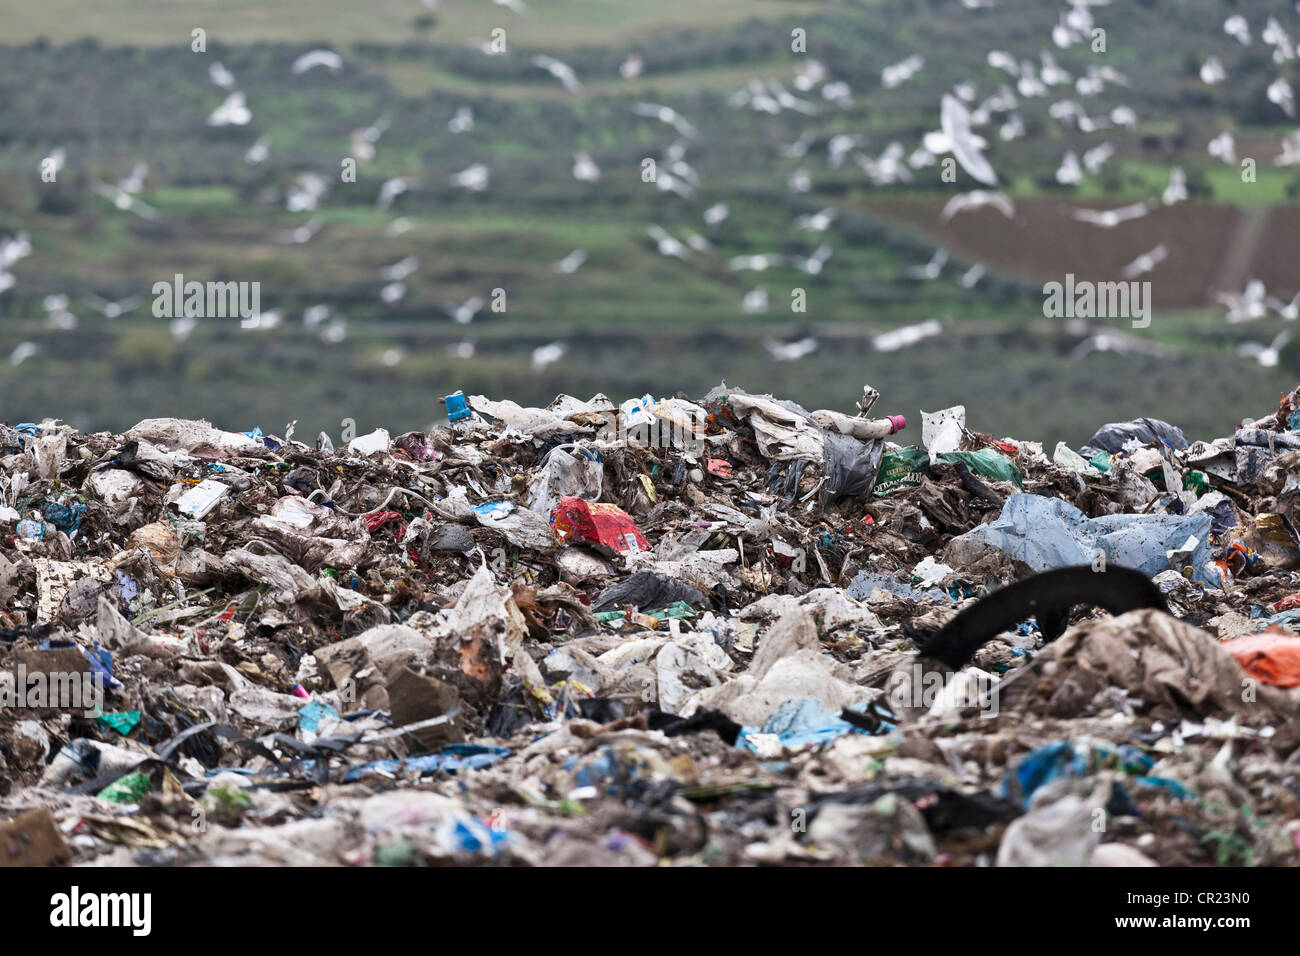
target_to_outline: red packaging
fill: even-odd
[[[1269,606],[1271,613],[1279,613],[1300,607],[1300,592],[1295,592],[1280,599]]]
[[[392,523],[396,525],[394,538],[399,542],[405,537],[406,526],[401,514],[395,511],[381,511],[365,514],[364,520],[370,533],[373,534],[386,525]]]
[[[561,499],[551,514],[550,522],[560,540],[565,543],[579,542],[589,544],[610,553],[624,554],[634,551],[649,551],[650,545],[631,517],[615,505],[606,503],[590,503],[578,497],[566,497]]]

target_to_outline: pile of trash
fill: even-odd
[[[945,865],[1279,865],[1300,862],[1300,389],[1229,437],[1196,441],[1156,419],[1106,424],[1079,450],[975,432],[961,406],[921,415],[870,417],[878,395],[868,386],[854,413],[817,409],[723,385],[701,398],[578,399],[561,395],[545,409],[457,393],[444,398],[447,423],[395,437],[381,429],[344,443],[221,430],[205,422],[151,418],[120,434],[81,434],[55,420],[0,427],[0,865],[575,865],[780,865],[826,863]]]

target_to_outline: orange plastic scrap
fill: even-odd
[[[585,543],[619,554],[650,550],[649,543],[630,516],[613,504],[586,501],[577,497],[565,497],[560,500],[551,514],[551,523],[558,537],[565,543]]]
[[[1258,634],[1244,635],[1221,642],[1221,646],[1231,654],[1246,672],[1263,683],[1285,688],[1300,686],[1300,638],[1275,625]]]

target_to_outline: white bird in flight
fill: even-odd
[[[222,103],[207,117],[207,124],[212,127],[235,126],[245,126],[252,120],[252,114],[247,106],[245,93],[237,90],[230,93]]]
[[[1261,32],[1261,39],[1267,44],[1274,47],[1272,58],[1275,63],[1281,63],[1295,58],[1295,48],[1290,37],[1274,17],[1269,16],[1265,29]]]
[[[991,206],[1010,220],[1015,218],[1015,207],[1005,193],[978,189],[956,195],[947,201],[940,214],[940,221],[947,222],[959,213]]]
[[[635,115],[653,118],[673,127],[678,134],[689,139],[695,138],[697,134],[695,127],[682,117],[676,110],[671,107],[659,104],[639,102],[633,105],[632,110]]]
[[[22,341],[11,352],[9,359],[11,366],[17,367],[27,360],[38,354],[39,350],[38,346],[34,343],[30,341]]]
[[[393,281],[403,281],[418,270],[420,262],[417,256],[410,255],[388,266],[381,268],[380,273],[381,277]]]
[[[107,319],[111,320],[116,319],[138,307],[143,300],[139,295],[132,296],[116,301],[107,300],[93,293],[88,293],[85,298],[88,305]]]
[[[6,268],[31,255],[32,249],[29,235],[25,230],[13,236],[0,240],[0,268]]]
[[[929,281],[938,278],[949,259],[949,254],[944,248],[938,248],[929,261],[923,266],[909,267],[908,275],[918,280]]]
[[[297,58],[290,68],[294,74],[303,74],[317,67],[323,67],[336,74],[342,67],[343,61],[340,55],[328,49],[317,49],[308,52]]]
[[[1145,253],[1139,256],[1120,270],[1123,278],[1131,280],[1152,271],[1162,262],[1168,258],[1168,247],[1162,243]]]
[[[785,264],[787,260],[784,256],[773,254],[757,254],[732,257],[728,262],[728,266],[731,271],[765,271],[770,267]]]
[[[872,348],[880,352],[895,352],[918,343],[928,338],[939,335],[943,329],[942,322],[937,319],[930,319],[922,322],[908,325],[879,334],[871,338]]]
[[[1263,281],[1253,278],[1248,281],[1245,289],[1241,292],[1216,292],[1215,300],[1228,308],[1227,321],[1233,324],[1257,320],[1267,315],[1266,290]]]
[[[800,270],[810,275],[819,275],[822,271],[825,264],[832,255],[833,247],[827,243],[823,243],[808,257],[804,259],[797,259],[793,262]]]
[[[320,231],[324,223],[319,217],[314,217],[307,222],[292,229],[279,232],[275,238],[276,242],[283,244],[305,244],[311,241]]]
[[[459,324],[469,324],[475,316],[486,305],[486,301],[481,295],[475,295],[458,305],[453,305],[445,309],[450,317]]]
[[[377,198],[377,207],[383,210],[389,210],[397,198],[411,188],[412,180],[402,177],[397,177],[383,182]]]
[[[449,177],[449,183],[472,192],[483,192],[487,187],[490,180],[490,173],[488,167],[482,163],[477,163]]]
[[[1250,45],[1251,37],[1249,26],[1244,16],[1235,14],[1228,17],[1224,22],[1223,27],[1224,33],[1236,39],[1243,45]]]
[[[533,374],[540,373],[548,366],[558,361],[564,356],[568,349],[567,345],[561,342],[555,342],[534,349],[531,355],[530,364]]]
[[[316,209],[321,198],[328,189],[328,182],[318,174],[309,172],[298,175],[285,193],[285,208],[291,212],[307,212]]]
[[[994,185],[998,182],[996,174],[981,152],[983,141],[970,130],[970,112],[958,99],[950,94],[944,94],[941,103],[941,124],[944,134],[948,139],[952,153],[964,170],[976,180],[987,185]]]
[[[908,80],[924,67],[924,58],[917,54],[913,54],[901,61],[886,67],[882,70],[881,77],[882,85],[889,90],[895,89]]]
[[[555,271],[561,274],[570,275],[574,273],[586,262],[588,255],[584,249],[579,248],[572,251],[557,263],[555,267]]]
[[[459,134],[473,130],[474,126],[474,119],[472,107],[465,105],[459,107],[447,125],[450,132],[454,134]]]
[[[1098,175],[1104,165],[1113,155],[1115,150],[1112,144],[1107,141],[1086,151],[1082,158],[1083,164],[1088,173],[1094,176]]]
[[[1071,208],[1068,213],[1075,219],[1102,228],[1109,229],[1114,228],[1123,223],[1144,217],[1152,210],[1149,202],[1145,201],[1126,206],[1105,210],[1096,210],[1084,208]]]
[[[263,136],[254,142],[245,153],[244,160],[247,165],[257,165],[265,161],[269,155],[269,144],[267,138]]]
[[[1296,114],[1293,89],[1288,81],[1283,77],[1279,77],[1267,87],[1266,95],[1269,101],[1280,108],[1288,117],[1295,118]]]
[[[1241,344],[1238,348],[1239,355],[1253,359],[1261,366],[1265,368],[1273,368],[1278,365],[1281,351],[1291,339],[1293,330],[1288,327],[1279,332],[1267,346],[1251,342]]]
[[[772,339],[765,339],[763,344],[768,353],[775,359],[779,361],[792,361],[800,359],[816,351],[818,347],[818,341],[810,336],[799,340],[787,343]]]
[[[1209,155],[1231,165],[1236,165],[1235,140],[1231,133],[1225,130],[1208,143],[1207,150]]]
[[[1067,151],[1063,158],[1062,162],[1055,173],[1055,180],[1062,185],[1078,185],[1082,180],[1082,168],[1077,156],[1073,151]]]
[[[1282,152],[1274,160],[1274,166],[1286,166],[1300,164],[1300,129],[1283,138],[1281,144]]]
[[[579,181],[594,183],[599,181],[601,174],[599,167],[585,150],[578,150],[574,155],[572,170],[573,177]]]
[[[536,66],[545,70],[560,81],[565,90],[571,94],[576,94],[582,91],[582,85],[578,80],[575,73],[571,67],[561,61],[546,55],[539,54],[533,56],[532,63]]]
[[[1300,294],[1298,294],[1288,303],[1275,296],[1267,296],[1265,301],[1267,307],[1275,312],[1284,320],[1293,321],[1300,317]]]
[[[626,80],[634,79],[638,77],[642,74],[644,65],[642,56],[635,52],[629,54],[625,60],[619,65],[619,73],[622,78]]]
[[[70,331],[76,328],[78,324],[78,318],[68,310],[69,298],[66,294],[46,295],[42,301],[42,307],[46,310],[48,320],[51,326],[64,331]]]
[[[233,90],[235,86],[235,78],[232,72],[219,62],[213,62],[209,67],[209,76],[212,82],[219,87],[228,90]]]
[[[796,218],[795,225],[799,229],[807,231],[823,232],[827,230],[834,221],[837,214],[836,210],[832,208],[825,208],[815,213],[802,215]]]
[[[117,209],[130,212],[146,220],[155,220],[157,216],[157,211],[119,186],[108,184],[97,180],[92,183],[92,189],[99,195],[111,201]]]
[[[1172,205],[1187,199],[1188,195],[1186,183],[1186,177],[1181,167],[1172,167],[1169,182],[1162,193],[1161,200],[1164,205]]]
[[[655,223],[647,227],[647,232],[656,243],[658,252],[662,255],[675,257],[684,260],[690,256],[690,249]]]

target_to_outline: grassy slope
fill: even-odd
[[[42,0],[36,3],[21,3],[5,13],[4,39],[10,43],[25,43],[42,36],[58,44],[93,35],[105,44],[146,46],[189,45],[191,32],[195,27],[206,29],[209,41],[230,44],[261,42],[400,43],[420,35],[411,22],[427,11],[417,0],[222,0],[97,0],[92,5],[79,0]],[[774,0],[657,0],[653,3],[633,3],[626,0],[526,0],[534,15],[520,16],[487,0],[443,0],[437,36],[442,43],[466,43],[472,38],[486,38],[494,27],[504,27],[512,43],[561,49],[585,45],[631,45],[674,23],[705,29],[729,25],[748,18],[788,15],[818,6]]]
[[[0,301],[0,350],[29,337],[46,350],[17,370],[0,363],[0,400],[10,421],[60,412],[78,424],[121,427],[157,408],[160,390],[176,413],[207,414],[232,427],[300,418],[300,430],[335,429],[340,418],[418,428],[437,415],[436,397],[457,387],[543,402],[558,392],[702,391],[721,378],[821,406],[847,407],[867,379],[901,412],[965,401],[975,428],[1080,442],[1100,419],[1133,414],[1164,414],[1207,436],[1272,403],[1292,373],[1244,364],[1233,355],[1234,343],[1269,330],[1233,327],[1204,311],[1165,315],[1152,335],[1189,350],[1178,359],[1064,358],[1073,342],[1038,317],[1039,303],[995,276],[974,295],[946,278],[919,286],[901,274],[929,258],[930,245],[849,214],[828,235],[837,249],[826,276],[814,280],[790,268],[732,275],[724,257],[763,250],[806,255],[821,238],[791,228],[794,213],[845,201],[837,186],[861,175],[827,172],[821,154],[799,161],[777,159],[775,147],[799,134],[789,115],[770,122],[722,108],[720,98],[754,76],[788,79],[793,67],[780,38],[819,6],[780,2],[534,2],[537,17],[521,18],[488,3],[447,1],[429,57],[359,50],[339,78],[318,73],[289,82],[286,65],[299,50],[236,45],[214,48],[248,91],[258,119],[247,131],[209,131],[201,120],[222,98],[188,50],[188,29],[204,25],[213,45],[258,41],[412,43],[418,2],[225,4],[210,18],[188,3],[116,2],[87,11],[56,1],[19,10],[6,23],[5,39],[97,37],[154,49],[43,54],[34,75],[24,67],[0,119],[10,134],[0,152],[0,234],[29,227],[37,252],[18,267],[23,285]],[[980,72],[968,62],[989,42],[1042,45],[1042,24],[1018,22],[1009,36],[988,25],[885,3],[866,29],[812,30],[813,43],[867,51],[832,59],[864,95],[828,127],[868,133],[871,152],[935,126],[937,93],[956,76]],[[206,322],[184,343],[172,343],[144,313],[110,326],[74,302],[84,324],[73,337],[50,332],[40,321],[39,295],[51,292],[137,294],[173,272],[263,281],[265,304],[290,313],[285,328],[255,337]],[[1169,116],[1192,117],[1186,146],[1118,157],[1119,183],[1087,183],[1080,197],[1114,203],[1158,191],[1173,160],[1204,169],[1217,198],[1243,205],[1282,201],[1293,174],[1265,168],[1253,188],[1205,159],[1201,142],[1232,112],[1219,103],[1191,113],[1179,102],[1189,80],[1150,88],[1163,105],[1143,110],[1144,132],[1173,130]],[[57,141],[103,176],[123,176],[134,159],[148,155],[155,168],[146,196],[164,215],[153,227],[96,205],[94,217],[37,215],[28,170]],[[330,172],[347,149],[347,132],[392,109],[397,119],[356,186],[335,187],[320,215],[327,227],[309,247],[276,246],[270,236],[306,219],[255,199],[305,168]],[[632,97],[672,101],[708,133],[689,153],[707,186],[695,205],[660,196],[638,181],[638,162],[672,141],[665,126],[627,119]],[[1025,153],[999,148],[995,161],[1023,195],[1075,140],[1051,129]],[[707,232],[719,251],[682,265],[654,254],[643,229],[651,221]],[[932,316],[952,319],[954,335],[892,356],[869,351],[870,333]],[[521,70],[530,45],[575,52],[587,90],[572,100],[541,72]],[[390,175],[414,175],[421,185],[397,205],[415,226],[396,240],[372,204],[378,182]],[[886,100],[870,88],[879,67],[915,49],[942,50],[913,83]],[[510,309],[466,328],[449,323],[441,306],[499,286],[509,289]],[[323,300],[348,315],[348,343],[328,347],[301,329],[300,309]],[[377,268],[411,253],[423,263],[400,307],[379,306]],[[458,61],[450,47],[504,24],[517,51],[508,62]],[[759,344],[764,336],[794,337],[811,332],[821,338],[822,350],[800,363],[773,363]],[[444,187],[445,175],[480,159],[493,167],[493,190],[470,198]],[[592,149],[607,176],[597,188],[575,185],[566,172],[574,148]],[[632,85],[615,78],[613,67],[633,43],[646,43],[653,70]],[[528,351],[557,338],[569,340],[574,351],[540,377],[528,372]],[[448,137],[442,124],[463,101],[473,102],[480,123],[472,137]],[[1141,71],[1141,35],[1115,31],[1112,63]],[[717,43],[674,65],[682,42],[661,32],[686,25]],[[797,164],[813,169],[819,194],[792,201],[782,183]],[[241,152],[260,133],[272,140],[273,159],[259,172],[242,170]],[[774,309],[764,317],[743,317],[739,297],[760,283],[772,293]],[[733,206],[727,226],[709,233],[698,220],[702,206],[720,199]],[[557,278],[550,264],[580,245],[591,255],[578,275]],[[467,337],[480,343],[474,364],[451,359],[446,346]],[[809,289],[809,313],[792,315],[784,303],[795,284]],[[396,369],[382,366],[378,356],[395,345],[404,355]],[[776,17],[772,24],[713,29],[754,16]],[[1183,43],[1204,46],[1202,25],[1190,22]],[[1165,73],[1179,73],[1181,52],[1165,52]]]

